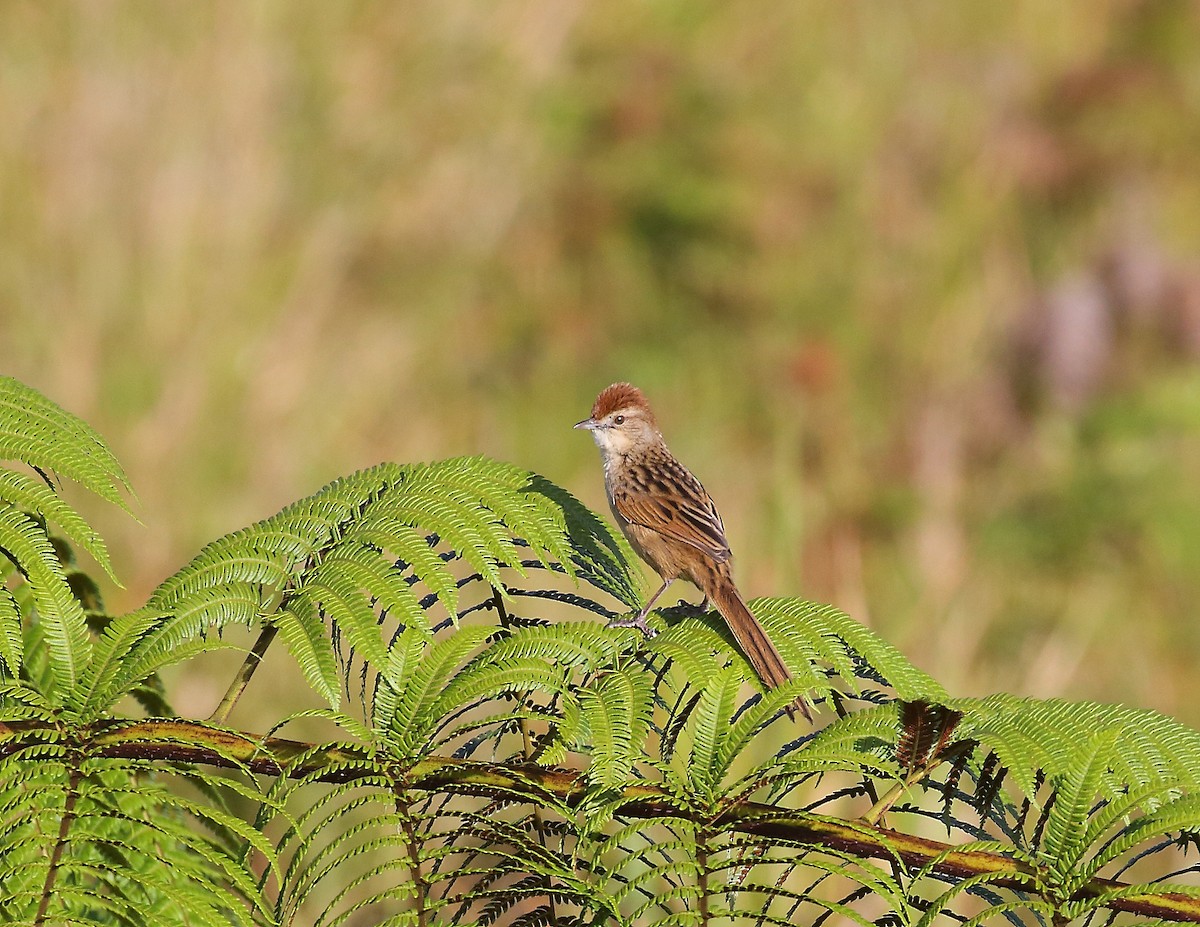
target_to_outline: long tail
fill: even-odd
[[[740,647],[764,685],[773,688],[794,678],[763,627],[749,610],[729,576],[717,573],[704,590],[726,622]],[[812,717],[802,698],[796,704],[811,723]],[[790,705],[787,713],[792,714],[792,709]]]

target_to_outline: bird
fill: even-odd
[[[792,674],[759,621],[751,614],[732,577],[732,555],[720,514],[703,485],[668,449],[645,393],[628,382],[618,382],[600,391],[588,417],[573,427],[590,431],[601,453],[607,498],[615,521],[636,552],[659,576],[663,582],[635,617],[611,620],[612,627],[636,627],[648,638],[658,633],[645,621],[654,604],[676,578],[689,579],[704,595],[701,611],[711,602],[725,621],[757,675],[768,689],[790,681]],[[802,699],[797,704],[811,722],[811,715]]]

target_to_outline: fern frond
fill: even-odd
[[[83,610],[72,592],[57,555],[42,526],[20,510],[0,506],[0,547],[13,560],[27,579],[36,611],[36,619],[45,640],[50,676],[48,680],[53,698],[60,699],[74,687],[77,676],[90,657],[91,643]]]
[[[827,665],[839,675],[853,692],[860,691],[860,673],[867,667],[874,676],[894,689],[899,698],[908,701],[922,700],[942,704],[948,699],[945,690],[927,674],[916,668],[893,646],[844,613],[832,606],[791,598],[764,598],[751,601],[750,608],[770,634],[799,681],[811,689],[820,689],[829,685],[821,666]]]
[[[785,711],[795,704],[796,699],[801,695],[803,684],[795,680],[771,689],[740,707],[723,736],[715,760],[715,768],[729,770],[737,759],[752,749],[756,737],[772,722],[785,716]]]
[[[340,704],[341,677],[334,647],[319,610],[314,602],[305,597],[297,597],[278,613],[275,624],[289,651],[310,686],[330,705],[336,707]]]
[[[169,666],[183,662],[199,654],[233,646],[223,642],[203,637],[206,630],[234,625],[253,626],[262,611],[256,588],[244,583],[214,588],[194,596],[174,615],[151,608],[144,608],[113,619],[95,643],[92,658],[81,677],[74,697],[85,720],[98,716],[131,690],[138,683]]]
[[[7,587],[0,586],[0,679],[5,677],[16,678],[19,674],[23,658],[24,640],[22,627],[23,617],[19,603]]]
[[[437,722],[441,720],[441,713],[432,709],[442,697],[455,671],[494,631],[486,626],[463,627],[447,638],[434,642],[424,632],[414,628],[405,629],[390,651],[388,664],[381,676],[381,683],[393,692],[392,709],[386,718],[380,717],[377,723],[386,725],[388,744],[401,756],[408,756],[431,735]],[[451,703],[456,706],[462,703],[455,698]]]
[[[689,791],[694,791],[703,803],[711,804],[719,793],[721,784],[728,770],[722,763],[722,745],[730,727],[731,721],[739,705],[738,695],[743,681],[741,674],[731,669],[725,669],[714,674],[706,680],[701,691],[701,697],[685,729],[685,737],[690,749],[685,753],[677,749],[670,768]]]
[[[983,873],[961,881],[931,901],[923,915],[914,927],[933,927],[942,918],[952,911],[952,901],[966,893],[982,898],[981,888],[985,888],[1000,879],[1010,877],[999,873]],[[1042,914],[1049,916],[1045,922],[1052,922],[1054,907],[1048,902],[1039,902],[1036,898],[1030,897],[1015,901],[993,903],[986,908],[986,916],[980,915],[966,923],[993,923],[995,918],[1010,913],[1016,915]],[[1019,924],[1027,922],[1024,918],[1017,918],[1012,922]]]
[[[436,540],[395,515],[379,512],[356,530],[355,536],[362,545],[380,550],[400,552],[396,567],[406,566],[412,573],[414,579],[430,590],[449,614],[457,615],[458,587],[454,576],[436,550]],[[418,616],[407,610],[408,601],[404,598],[398,617],[424,621],[424,614]]]
[[[128,511],[122,492],[131,492],[131,488],[119,463],[96,432],[80,419],[64,410],[37,391],[8,376],[0,376],[0,459],[19,461],[43,473],[59,473],[78,483],[97,495]]]
[[[1137,847],[1149,845],[1154,838],[1191,831],[1200,823],[1200,795],[1189,794],[1160,805],[1151,813],[1131,819],[1115,837],[1099,848],[1079,871],[1078,886],[1098,875],[1103,868]],[[1144,803],[1149,794],[1160,799],[1169,786],[1156,783],[1132,793],[1121,801],[1114,801],[1092,817],[1084,843],[1089,847],[1095,847],[1114,824],[1128,816],[1131,808]]]
[[[375,572],[361,565],[342,561],[334,563],[330,569],[317,568],[307,577],[303,587],[293,598],[296,603],[312,603],[312,609],[332,622],[337,634],[346,640],[354,652],[374,667],[384,663],[387,649],[380,632],[379,623],[374,605],[375,596],[360,587],[359,582],[366,574]]]
[[[431,464],[404,466],[384,464],[336,481],[272,517],[214,542],[154,592],[148,607],[178,616],[208,608],[215,628],[232,617],[218,603],[229,592],[250,587],[261,603],[277,599],[278,611],[263,610],[262,617],[274,623],[310,683],[334,708],[340,703],[341,683],[333,641],[344,641],[350,652],[378,672],[390,659],[384,622],[430,630],[429,607],[436,600],[456,619],[460,583],[482,581],[507,594],[502,571],[526,572],[528,565],[553,567],[596,583],[597,587],[624,593],[632,586],[625,563],[614,559],[619,546],[610,532],[564,492],[514,466],[482,458],[460,458]],[[448,565],[459,558],[475,573],[459,581]],[[416,583],[431,591],[431,597],[419,597]],[[537,558],[527,563],[521,552],[531,552]]]
[[[591,760],[588,770],[589,781],[601,789],[615,788],[625,783],[641,754],[651,715],[651,688],[646,674],[640,668],[614,670],[603,674],[576,693],[581,711],[582,729],[587,734]]]
[[[397,500],[397,513],[437,535],[460,555],[491,585],[502,588],[504,584],[499,571],[504,565],[517,568],[521,555],[500,514],[488,504],[487,493],[501,488],[506,477],[511,478],[516,469],[496,461],[476,457],[455,459],[410,468],[405,492]]]
[[[480,659],[492,663],[502,663],[513,659],[540,658],[554,665],[589,670],[610,666],[617,660],[622,651],[620,638],[599,622],[581,620],[548,625],[523,627],[495,641]]]
[[[1097,731],[1116,730],[1116,740],[1107,753],[1107,770],[1101,779],[1101,794],[1112,797],[1127,787],[1136,787],[1157,781],[1167,781],[1189,790],[1200,789],[1200,733],[1156,712],[1119,706],[1056,699],[1038,700],[1000,694],[981,699],[953,699],[942,703],[963,712],[964,717],[956,736],[978,741],[982,748],[995,752],[1025,797],[1034,798],[1039,770],[1052,778],[1067,776],[1084,744],[1090,744]]]
[[[898,651],[857,622],[831,606],[796,599],[775,598],[754,600],[748,605],[767,630],[793,674],[798,693],[815,693],[817,697],[835,691],[834,677],[840,677],[843,688],[851,693],[862,693],[865,684],[890,685],[900,699],[944,703],[947,697],[941,686],[910,663]],[[716,615],[703,618],[688,617],[674,623],[648,643],[647,649],[672,662],[685,677],[692,680],[706,678],[714,668],[709,654],[720,653],[722,662],[731,660],[744,679],[756,679],[755,673],[737,647],[723,621]]]
[[[570,558],[563,565],[573,566],[578,576],[632,608],[641,600],[641,583],[630,570],[629,564],[637,562],[637,558],[623,534],[611,530],[607,523],[565,490],[537,474],[530,474],[523,489],[544,512],[544,517],[564,535],[570,545]]]
[[[46,482],[16,471],[0,468],[0,503],[34,515],[42,521],[55,524],[69,540],[85,550],[101,566],[112,580],[116,578],[107,549],[101,537],[74,508],[69,505]]]
[[[28,745],[0,761],[0,883],[3,887],[0,906],[6,922],[47,923],[125,923],[198,924],[254,924],[267,907],[242,859],[242,847],[253,848],[271,869],[272,847],[249,825],[210,802],[194,801],[162,786],[151,768],[135,761],[94,758],[53,742]],[[191,775],[199,785],[221,788],[232,781],[197,771]],[[243,796],[254,794],[236,783],[235,790]],[[231,843],[216,834],[237,835]]]
[[[329,894],[316,923],[330,927],[370,920],[374,923],[479,923],[501,917],[518,903],[525,909],[584,911],[596,909],[596,890],[576,872],[570,856],[558,845],[544,846],[530,816],[503,802],[458,795],[453,803],[408,791],[387,764],[381,763],[377,775],[313,792],[309,785],[280,787],[280,792],[292,794],[297,811],[278,843],[279,854],[289,861],[280,882],[275,914],[278,923],[293,923],[302,903]]]
[[[788,757],[802,763],[809,762],[818,755],[841,759],[847,769],[869,768],[874,769],[885,768],[898,774],[895,746],[901,730],[895,704],[887,704],[857,711],[836,720],[815,733],[799,752]]]

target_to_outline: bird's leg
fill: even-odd
[[[656,636],[658,632],[647,623],[646,618],[654,604],[671,583],[673,579],[666,579],[637,615],[631,618],[613,619],[608,622],[608,626],[613,628],[634,627],[641,631],[646,639]]]

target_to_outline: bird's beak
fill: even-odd
[[[575,424],[573,428],[578,429],[582,429],[594,431],[598,425],[596,421],[590,418],[588,418]]]

